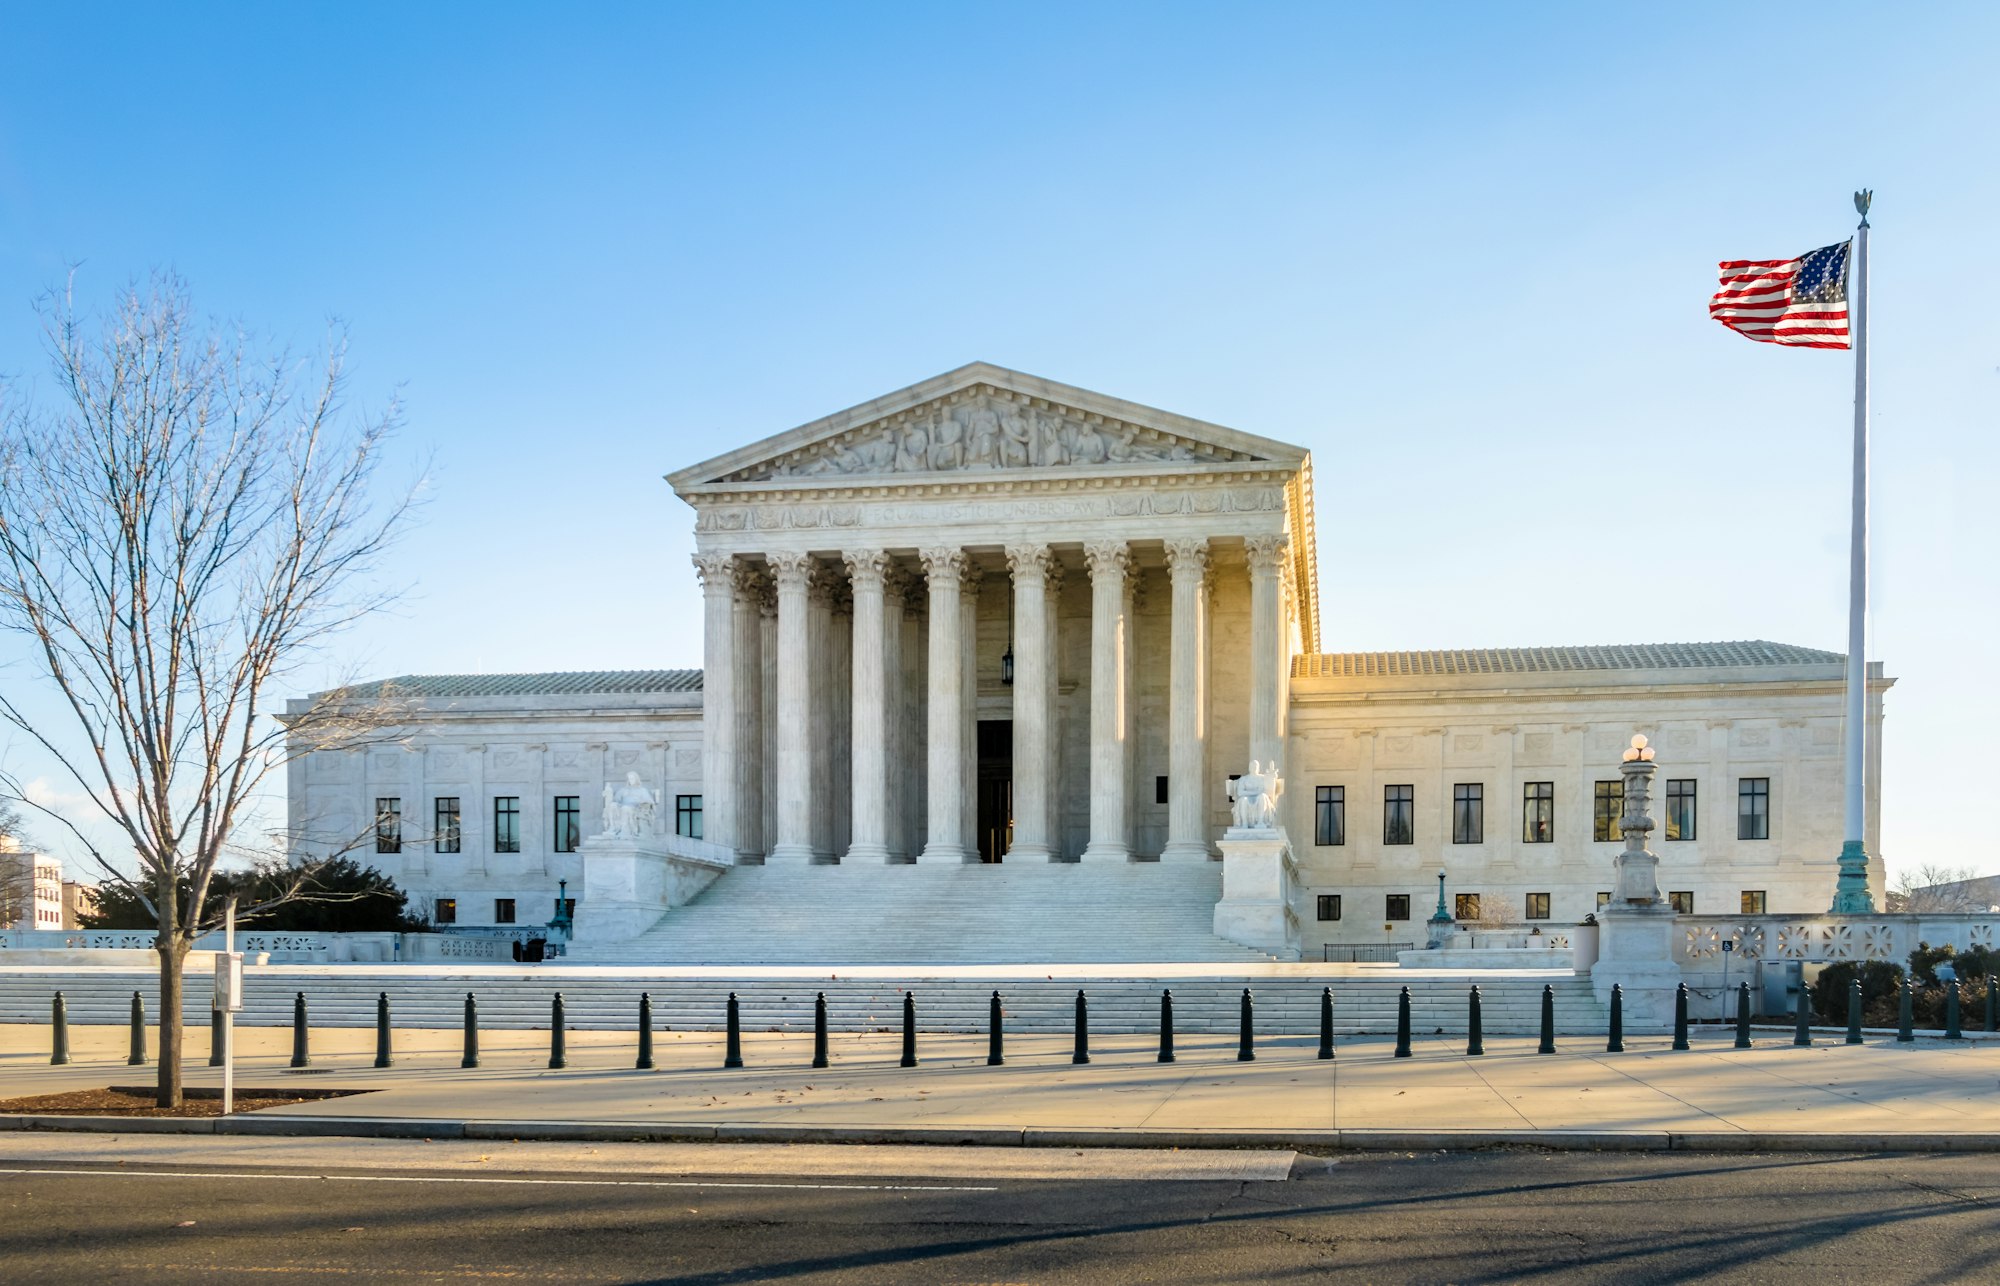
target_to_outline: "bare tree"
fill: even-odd
[[[1919,914],[1946,914],[1982,912],[2000,900],[2000,880],[1983,880],[1972,867],[1954,867],[1939,863],[1926,863],[1900,871],[1889,897],[1890,909]]]
[[[60,697],[54,723],[34,721],[10,690],[0,691],[0,718],[20,729],[76,783],[131,854],[124,864],[98,848],[81,818],[42,808],[114,880],[131,880],[155,918],[160,969],[160,1107],[181,1101],[182,965],[196,936],[214,927],[209,887],[219,861],[245,845],[260,788],[293,757],[378,740],[397,715],[390,702],[329,697],[277,721],[274,691],[340,629],[394,597],[368,580],[411,509],[414,491],[379,505],[370,494],[381,455],[397,421],[395,407],[346,431],[339,427],[344,351],[338,335],[311,367],[193,316],[184,283],[167,276],[125,290],[101,324],[78,314],[72,293],[53,296],[40,308],[58,398],[49,409],[9,399],[0,418],[0,625],[25,637],[42,677]],[[14,780],[0,773],[0,792],[36,808]]]
[[[19,812],[0,800],[0,929],[11,927],[26,917],[30,918],[33,905],[35,854],[25,841]],[[31,922],[25,927],[34,927]]]

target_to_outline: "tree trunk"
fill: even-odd
[[[156,949],[160,957],[158,1068],[156,1106],[162,1109],[175,1109],[182,1105],[181,1053],[183,1040],[182,995],[183,967],[187,949],[178,921],[178,899],[171,867],[155,894],[159,917]]]

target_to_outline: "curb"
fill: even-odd
[[[2000,1152],[2000,1132],[1843,1132],[1483,1130],[1419,1131],[1387,1129],[1305,1130],[1273,1129],[1156,1130],[1014,1127],[895,1127],[714,1123],[243,1116],[224,1118],[158,1118],[67,1115],[0,1115],[0,1131],[289,1137],[602,1142],[732,1142],[1081,1148],[1278,1149],[1297,1151],[1461,1151],[1524,1146],[1556,1151],[1674,1152]]]

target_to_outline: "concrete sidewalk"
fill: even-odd
[[[1632,1038],[1623,1054],[1605,1054],[1601,1040],[1565,1039],[1557,1056],[1537,1056],[1532,1038],[1491,1038],[1485,1057],[1465,1057],[1461,1038],[1417,1038],[1413,1059],[1393,1059],[1391,1040],[1344,1040],[1333,1062],[1316,1060],[1314,1039],[1290,1037],[1259,1042],[1257,1062],[1238,1063],[1233,1039],[1183,1038],[1174,1065],[1158,1064],[1153,1039],[1121,1035],[1093,1041],[1090,1066],[1072,1066],[1068,1038],[1010,1038],[1005,1067],[986,1067],[983,1037],[921,1035],[917,1069],[898,1068],[898,1037],[836,1034],[830,1069],[812,1071],[810,1035],[745,1033],[746,1069],[722,1071],[722,1040],[710,1033],[659,1032],[656,1071],[633,1070],[634,1038],[620,1033],[570,1032],[567,1070],[549,1071],[547,1032],[481,1032],[482,1068],[462,1071],[458,1031],[397,1031],[395,1068],[372,1069],[373,1032],[353,1029],[314,1031],[312,1074],[287,1071],[288,1030],[243,1030],[237,1085],[367,1089],[367,1095],[294,1105],[221,1121],[0,1117],[0,1128],[426,1137],[908,1142],[1079,1145],[1435,1148],[1513,1143],[1602,1148],[2000,1149],[2000,1043],[1839,1044],[1840,1033],[1822,1030],[1809,1050],[1767,1033],[1751,1051],[1733,1050],[1728,1033],[1701,1031],[1691,1052],[1671,1052],[1665,1038]],[[73,1028],[73,1065],[49,1067],[46,1027],[0,1026],[0,1098],[150,1080],[153,1069],[124,1066],[124,1028]],[[206,1032],[191,1031],[190,1084],[219,1084],[219,1070],[205,1067]]]

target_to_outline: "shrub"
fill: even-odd
[[[1810,988],[1812,1007],[1816,1022],[1827,1025],[1845,1025],[1848,1016],[1847,1001],[1849,984],[1858,976],[1862,983],[1864,1024],[1881,1025],[1879,1019],[1886,1009],[1889,1023],[1893,1023],[1896,1010],[1896,995],[1904,976],[1904,970],[1896,964],[1882,961],[1855,962],[1844,961],[1824,966]]]

